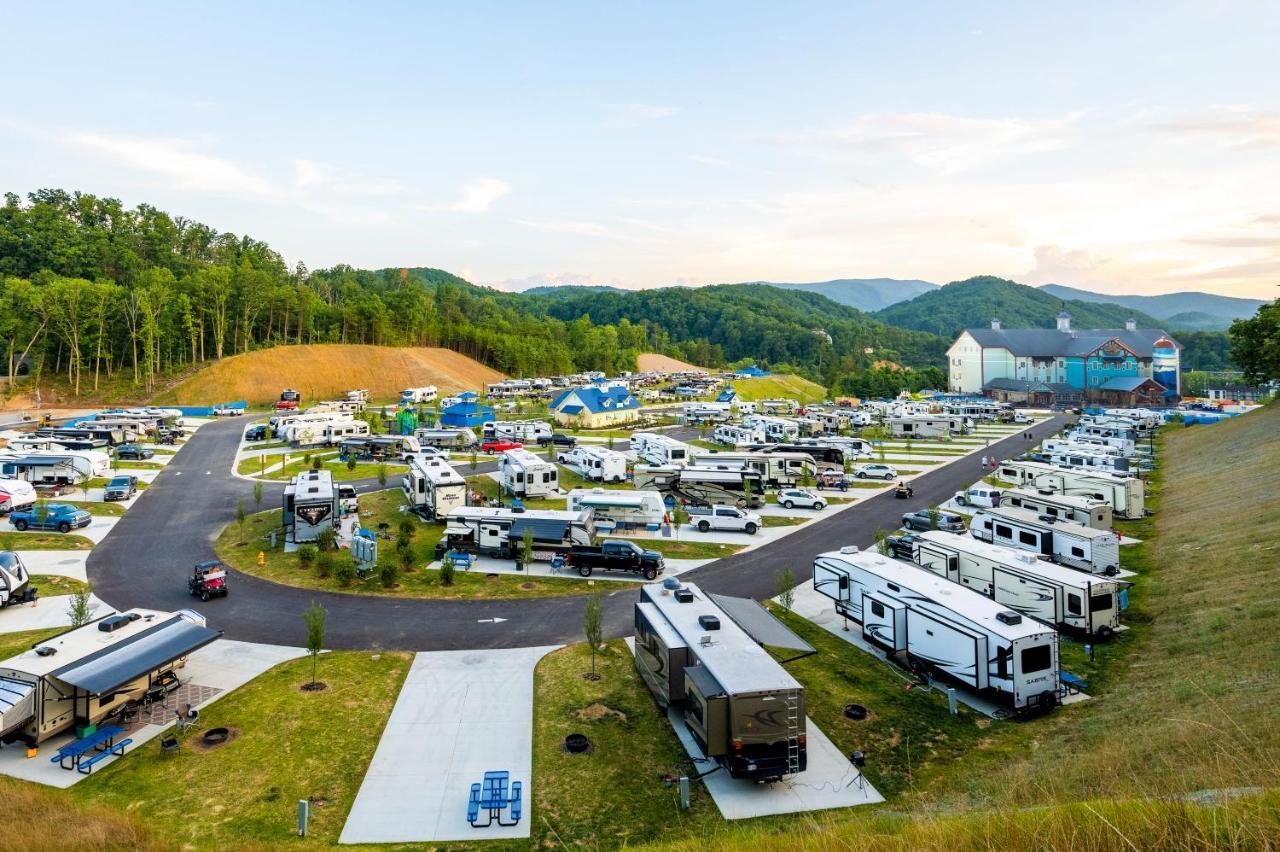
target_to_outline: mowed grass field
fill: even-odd
[[[349,389],[366,388],[374,401],[394,400],[405,387],[435,385],[442,395],[461,390],[483,391],[484,384],[504,378],[503,374],[461,354],[443,348],[404,348],[346,344],[312,344],[276,347],[227,357],[212,364],[160,395],[155,402],[182,404],[203,404],[244,399],[253,405],[274,402],[284,387],[299,389],[305,404],[336,397]]]
[[[734,379],[731,383],[740,398],[746,401],[755,401],[767,399],[788,398],[804,403],[822,402],[827,396],[827,391],[823,386],[797,375],[780,374],[760,378],[742,379]]]

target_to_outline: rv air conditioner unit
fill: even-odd
[[[856,546],[845,546],[840,549],[841,554],[854,554],[859,552],[859,548]]]
[[[691,603],[693,600],[693,594],[690,590],[681,588],[675,591],[674,595],[677,602],[684,603]]]
[[[709,631],[720,629],[720,620],[714,615],[707,614],[699,616],[698,621],[700,626],[704,629]]]
[[[98,629],[103,632],[112,632],[124,626],[141,617],[136,613],[130,613],[128,614],[118,614],[106,617],[99,622]]]
[[[996,613],[996,618],[1005,624],[1012,625],[1020,624],[1022,621],[1022,616],[1015,612],[1007,610]]]

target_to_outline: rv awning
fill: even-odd
[[[447,524],[444,533],[449,536],[467,536],[472,534],[473,530],[469,526],[458,524]]]
[[[510,525],[509,536],[512,541],[520,540],[523,536],[526,529],[530,529],[534,541],[545,542],[560,542],[565,538],[569,524],[565,521],[535,518],[518,518]]]
[[[194,623],[180,616],[176,616],[129,638],[52,672],[51,676],[92,695],[106,694],[164,665],[182,657],[218,639],[223,633]]]
[[[816,653],[815,649],[774,617],[753,599],[710,594],[711,599],[718,606],[758,644],[797,651],[803,656]]]
[[[5,733],[18,725],[22,724],[32,717],[35,711],[35,684],[2,677],[0,681],[0,734]]]

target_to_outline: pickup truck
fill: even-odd
[[[496,454],[523,447],[522,443],[506,439],[495,438],[484,441],[480,446],[481,452]]]
[[[583,577],[589,577],[593,570],[613,570],[640,573],[648,580],[652,580],[665,570],[665,560],[659,552],[644,549],[632,542],[619,540],[606,540],[599,546],[573,546],[565,556],[566,564],[576,570]]]
[[[109,480],[104,489],[104,501],[127,500],[135,495],[137,491],[137,477],[130,475],[118,475]]]
[[[556,433],[551,435],[538,435],[536,439],[537,445],[542,446],[553,445],[557,447],[567,447],[571,448],[576,446],[577,439],[571,436],[560,433]]]
[[[964,533],[966,529],[963,519],[960,515],[952,513],[933,510],[921,510],[911,513],[907,513],[902,516],[902,524],[904,528],[914,531],[927,531],[935,529],[949,532]]]
[[[145,448],[135,444],[124,444],[116,448],[115,454],[117,459],[124,460],[147,460],[152,459],[155,455],[154,451],[149,448]]]
[[[753,536],[763,525],[760,515],[731,506],[723,505],[717,505],[708,507],[686,507],[690,518],[690,523],[703,533],[712,529],[736,531],[743,531]]]
[[[10,513],[10,522],[17,531],[24,531],[29,529],[46,530],[56,530],[65,534],[72,529],[86,527],[91,523],[92,517],[88,512],[67,504],[52,503],[44,506],[36,506],[26,510],[17,511]]]

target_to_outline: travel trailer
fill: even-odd
[[[531,530],[535,548],[540,551],[565,551],[576,545],[589,546],[595,544],[594,513],[589,508],[576,512],[561,510],[537,510],[485,507],[464,507],[454,509],[446,515],[444,537],[436,547],[437,559],[449,550],[495,556],[502,559],[514,558],[520,553],[525,529]]]
[[[282,501],[283,524],[286,540],[298,543],[310,543],[318,540],[323,530],[332,528],[336,529],[340,513],[339,494],[333,483],[331,473],[326,470],[303,472],[295,476],[284,491]]]
[[[687,464],[694,447],[660,433],[635,432],[631,435],[629,444],[630,448],[636,455],[638,461],[652,465],[681,467]]]
[[[1115,517],[1127,519],[1137,519],[1145,516],[1145,484],[1141,479],[1111,474],[1104,471],[1065,468],[1039,462],[1003,461],[995,474],[1000,479],[1040,490],[1047,490],[1060,494],[1088,497],[1104,501],[1111,506]]]
[[[19,554],[11,551],[1,551],[0,556],[0,608],[34,602],[38,595],[37,589],[30,585],[30,575]],[[0,680],[0,708],[3,708],[4,683]]]
[[[572,490],[568,493],[567,506],[568,511],[593,510],[597,528],[608,527],[655,527],[663,523],[666,517],[667,509],[661,493],[655,490],[632,490],[594,488]]]
[[[324,426],[323,440],[325,444],[331,446],[340,444],[343,440],[353,437],[366,437],[370,435],[370,428],[368,423],[363,420],[350,419],[346,420],[331,421]]]
[[[403,406],[408,405],[417,405],[428,404],[436,401],[438,395],[436,386],[425,386],[421,387],[415,387],[402,390],[399,399],[399,405]]]
[[[813,584],[816,591],[835,600],[837,613],[860,623],[863,638],[885,650],[887,657],[912,668],[939,673],[977,691],[995,693],[1019,711],[1049,710],[1058,704],[1059,686],[1058,635],[1054,628],[920,568],[853,547],[821,554],[814,561]]]
[[[1041,459],[1047,463],[1066,468],[1095,470],[1124,475],[1129,474],[1134,468],[1129,459],[1092,450],[1075,449],[1070,451],[1062,450],[1046,451],[1039,454]]]
[[[0,479],[0,514],[4,514],[14,511],[28,508],[37,502],[37,493],[31,483],[20,479]]]
[[[478,443],[476,436],[472,430],[464,428],[420,428],[414,431],[414,436],[419,443],[421,447],[437,447],[447,449],[463,449],[474,446]]]
[[[33,747],[66,731],[101,724],[127,703],[140,701],[150,689],[176,679],[175,670],[184,667],[190,654],[218,639],[222,632],[208,628],[204,618],[194,611],[163,612],[135,609],[105,616],[41,641],[31,648],[0,663],[0,739],[7,743],[21,742]]]
[[[768,452],[703,450],[695,448],[690,455],[691,464],[702,467],[743,468],[756,471],[767,485],[775,487],[790,487],[803,480],[816,478],[817,468],[811,455],[800,452]]]
[[[712,434],[712,440],[719,444],[734,448],[739,448],[751,444],[763,444],[765,440],[763,430],[725,424],[717,427]]]
[[[1064,433],[1063,440],[1078,444],[1082,444],[1097,447],[1107,447],[1114,448],[1120,455],[1131,458],[1138,454],[1138,445],[1132,439],[1117,437],[1105,437],[1090,435],[1081,431],[1071,430]]]
[[[742,423],[745,427],[759,430],[763,432],[766,442],[771,443],[791,442],[799,438],[799,425],[795,420],[763,415],[750,415],[743,418]]]
[[[941,415],[923,415],[921,416],[895,417],[886,419],[886,424],[890,426],[894,438],[941,438],[953,434],[963,434],[968,431],[964,418]]]
[[[1017,488],[1001,492],[998,506],[1025,509],[1041,516],[1106,530],[1111,529],[1113,520],[1112,507],[1105,501],[1089,497],[1079,497],[1056,493],[1048,489],[1041,490],[1022,488]]]
[[[466,479],[443,458],[414,455],[410,457],[408,470],[401,480],[402,490],[408,504],[414,512],[429,520],[442,519],[455,509],[466,506],[468,489]]]
[[[1086,437],[1077,440],[1070,437],[1065,438],[1049,439],[1042,442],[1040,446],[1041,451],[1045,453],[1069,453],[1076,452],[1132,458],[1132,452],[1126,453],[1119,448],[1107,443],[1103,439],[1099,439],[1095,442]]]
[[[110,470],[111,458],[104,452],[67,450],[51,451],[0,452],[0,476],[24,480],[36,486],[77,484],[87,479],[106,477]]]
[[[522,448],[502,452],[498,458],[498,470],[500,477],[500,485],[505,493],[518,497],[537,498],[559,493],[558,469],[555,464]]]
[[[758,508],[763,505],[764,481],[757,471],[740,468],[726,468],[695,466],[680,467],[639,465],[634,467],[633,482],[637,489],[655,489],[692,505],[703,506],[726,504],[742,507]]]
[[[1001,507],[979,510],[970,521],[970,534],[980,540],[1024,550],[1071,567],[1097,574],[1114,575],[1120,570],[1119,537],[1113,532],[1072,523],[1058,522],[1044,518],[1026,509]]]
[[[563,464],[573,469],[588,481],[611,482],[624,482],[627,476],[627,459],[625,454],[595,445],[580,445],[558,454],[558,460]]]
[[[1109,638],[1119,629],[1123,592],[1130,584],[1123,581],[1098,577],[1049,563],[1028,552],[980,541],[970,536],[939,531],[929,531],[915,536],[913,559],[920,566],[1031,617],[1090,636]]]
[[[730,403],[703,402],[701,403],[684,403],[681,408],[681,419],[683,423],[724,422],[732,417]]]
[[[536,443],[539,437],[549,437],[553,434],[551,426],[546,421],[518,420],[516,421],[488,421],[482,425],[482,432],[484,439],[504,438],[526,444]]]
[[[127,437],[124,429],[108,424],[95,424],[87,420],[75,426],[59,427],[45,427],[37,429],[36,435],[60,441],[67,440],[86,440],[96,442],[105,441],[108,446],[115,446],[132,441],[137,436]]]
[[[659,706],[679,712],[703,754],[716,761],[732,777],[760,782],[773,781],[802,773],[807,767],[805,689],[715,600],[690,583],[672,591],[659,584],[645,584],[634,609],[636,667]]]

